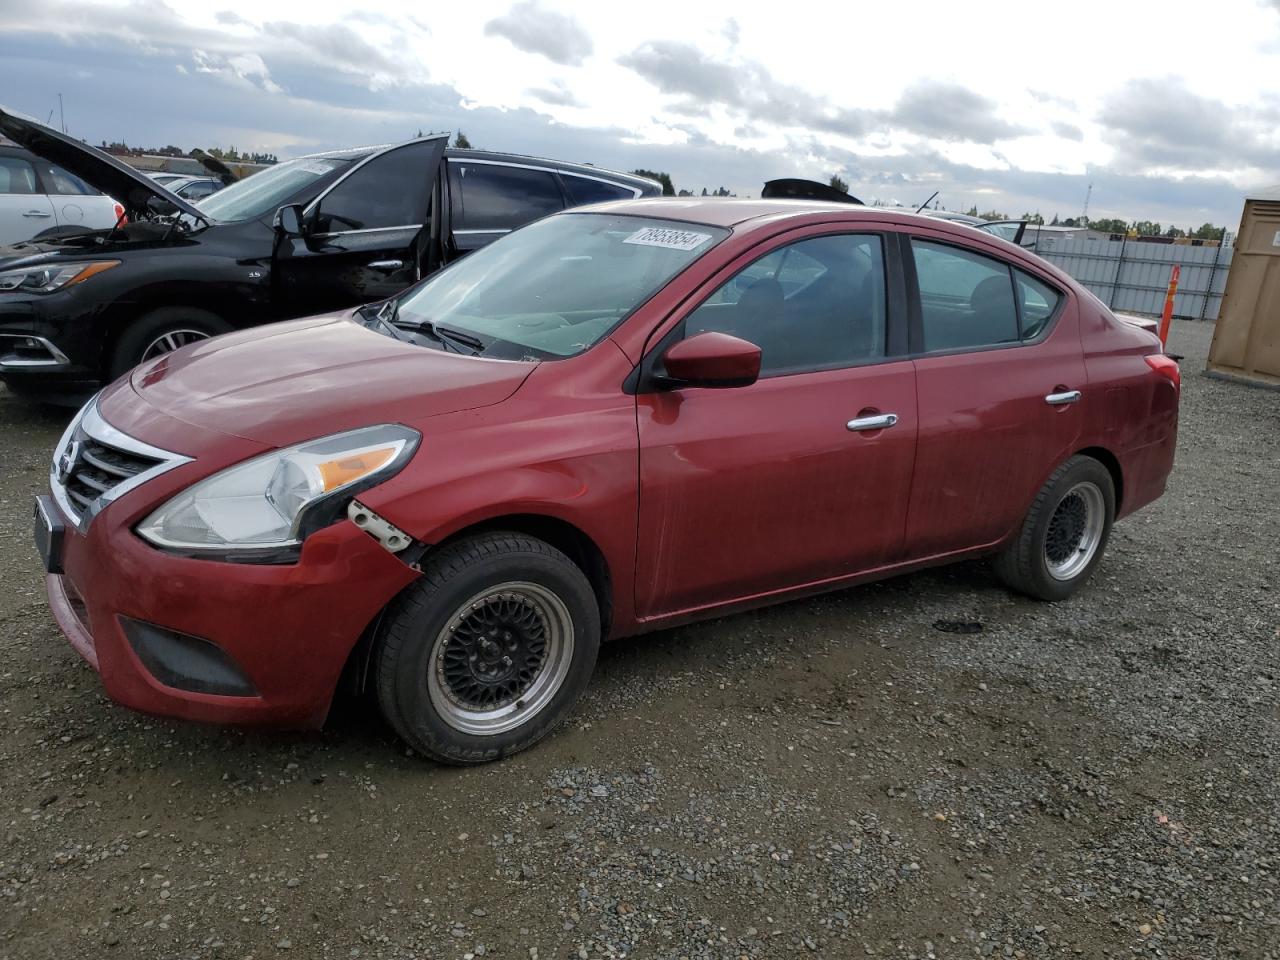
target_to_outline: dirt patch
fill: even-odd
[[[252,734],[151,720],[112,705],[51,624],[30,536],[29,497],[43,488],[49,453],[66,417],[0,394],[0,539],[8,553],[0,593],[0,957],[546,957],[1055,956],[1280,957],[1280,634],[1279,517],[1280,395],[1199,377],[1212,328],[1177,323],[1171,348],[1187,355],[1179,463],[1166,498],[1118,526],[1096,580],[1071,603],[1049,606],[1011,596],[976,562],[607,646],[588,696],[564,729],[531,752],[478,770],[441,769],[407,755],[369,708],[350,704],[319,734]]]

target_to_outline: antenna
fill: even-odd
[[[916,207],[915,213],[918,213],[926,207],[932,201],[938,196],[939,191],[935,191],[926,201],[917,208]]]
[[[1088,186],[1083,210],[1081,219],[1087,224],[1087,214],[1091,197],[1093,184],[1091,182]]]

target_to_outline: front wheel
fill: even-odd
[[[389,609],[375,644],[376,686],[380,708],[393,729],[414,749],[438,761],[455,764],[473,764],[504,757],[533,745],[561,722],[585,689],[593,670],[600,641],[599,605],[586,576],[566,555],[543,541],[515,533],[491,533],[446,545],[424,565],[422,578],[410,586]]]
[[[996,572],[1009,587],[1036,598],[1049,601],[1063,600],[1075,593],[1090,576],[1101,558],[1107,542],[1115,514],[1115,491],[1110,473],[1099,461],[1078,455],[1067,460],[1053,473],[1037,495],[1016,540],[995,559]]]
[[[208,311],[190,307],[162,307],[137,318],[120,336],[111,355],[109,373],[113,380],[139,364],[193,343],[230,331],[232,327],[216,315]]]

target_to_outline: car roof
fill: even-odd
[[[1061,269],[1030,251],[988,232],[980,231],[962,222],[917,214],[906,208],[890,208],[800,199],[761,199],[652,197],[608,202],[567,210],[566,214],[583,213],[613,213],[662,219],[733,229],[735,233],[745,233],[777,226],[780,222],[797,221],[801,224],[830,222],[883,223],[909,227],[913,224],[952,236],[977,253],[982,245],[1002,248],[1006,257],[1033,263],[1068,287],[1075,288],[1076,282]]]
[[[470,149],[447,148],[445,157],[458,160],[474,160],[516,164],[523,163],[567,173],[578,174],[635,186],[660,187],[658,182],[646,177],[619,172],[585,163],[581,163],[510,153]]]
[[[884,208],[845,203],[799,199],[678,198],[663,197],[616,201],[593,206],[593,211],[613,212],[698,223],[711,226],[734,227],[754,221],[769,221],[813,215],[822,215],[835,219],[900,223],[915,221],[937,226],[946,222],[918,215],[904,208]]]
[[[470,160],[512,164],[523,164],[596,178],[636,187],[661,188],[660,184],[652,179],[599,167],[590,164],[572,162],[521,154],[472,149],[446,148],[445,154],[447,158],[457,160]],[[295,159],[335,159],[358,161],[381,151],[405,144],[401,142],[314,153]]]

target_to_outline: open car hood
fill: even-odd
[[[767,181],[764,185],[761,195],[762,198],[794,198],[848,203],[862,205],[862,201],[845,192],[823,183],[799,178],[783,178]]]
[[[194,206],[170,192],[140,172],[108,154],[37,122],[0,107],[0,133],[38,156],[63,168],[123,205],[130,219],[156,212],[147,208],[150,200],[159,199],[181,212],[207,220]]]
[[[209,174],[219,179],[224,186],[229,186],[239,179],[235,173],[224,162],[197,147],[192,153],[193,157],[199,162]]]

